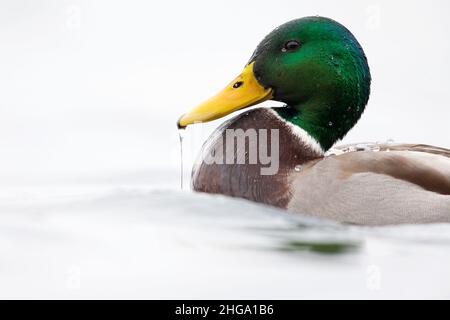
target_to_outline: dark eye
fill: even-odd
[[[300,47],[301,46],[299,41],[294,40],[290,40],[285,43],[282,49],[282,52],[286,52],[290,51],[290,52],[298,50]]]

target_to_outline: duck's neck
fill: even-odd
[[[284,107],[274,109],[283,119],[304,130],[313,138],[314,138],[325,152],[329,149],[339,140],[343,138],[346,134],[355,124],[359,119],[364,109],[364,105],[350,104],[346,106],[337,104],[337,102],[329,103],[318,100],[310,100],[306,102],[298,105],[287,105]]]

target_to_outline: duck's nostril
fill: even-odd
[[[233,88],[237,89],[238,88],[242,86],[243,85],[243,81],[239,81],[233,84]]]

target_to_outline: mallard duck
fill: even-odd
[[[368,62],[361,46],[349,30],[334,20],[318,16],[301,18],[285,23],[268,34],[257,47],[241,74],[220,93],[178,119],[179,129],[195,123],[211,121],[267,100],[273,100],[285,103],[282,107],[249,109],[222,124],[204,144],[200,159],[192,172],[192,187],[197,191],[242,198],[282,208],[294,213],[300,213],[334,220],[339,222],[363,225],[385,225],[390,224],[450,222],[450,150],[426,145],[385,143],[361,144],[333,147],[337,141],[341,140],[360,118],[369,99],[371,78]],[[241,161],[205,161],[208,156],[223,151],[227,133],[237,129],[247,133],[249,128],[261,135],[261,129],[276,129],[278,145],[267,146],[272,152],[279,150],[278,170],[273,174],[262,174],[261,169],[268,164],[252,162],[248,148],[250,141],[233,149],[231,159]]]

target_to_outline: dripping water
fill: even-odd
[[[178,130],[180,146],[180,184],[181,190],[183,190],[183,186],[184,178],[183,180],[184,175],[183,160],[183,141],[185,133],[185,128],[179,128]]]

